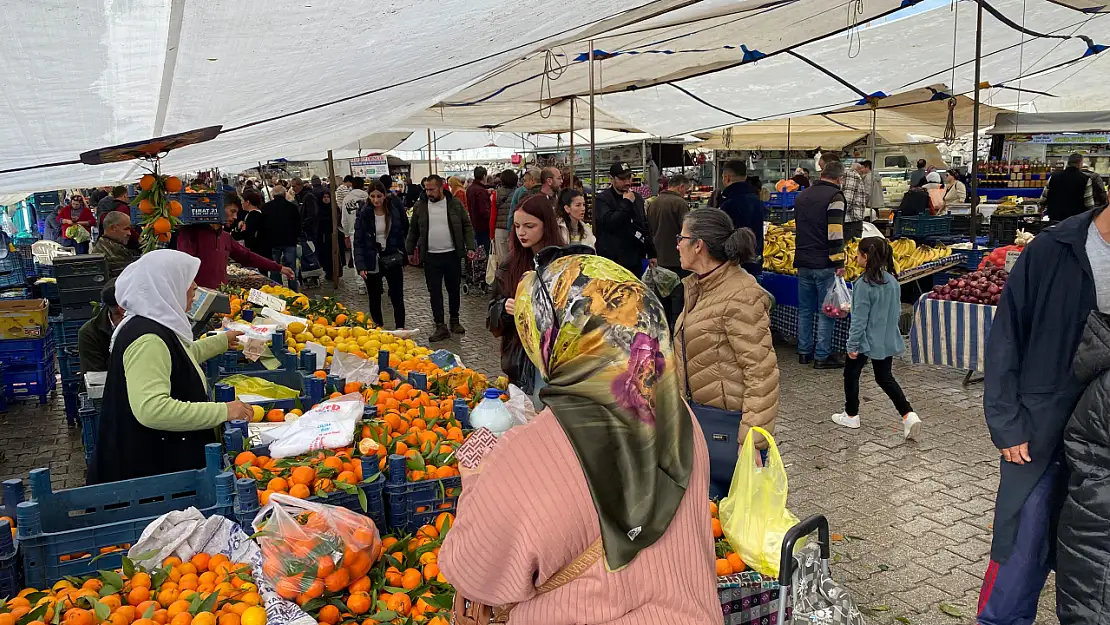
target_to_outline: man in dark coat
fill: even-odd
[[[1070,474],[1069,491],[1060,513],[1058,550],[1059,554],[1056,581],[1057,614],[1062,625],[1074,625],[1104,622],[1107,608],[1104,584],[1110,577],[1110,536],[1106,531],[1110,524],[1110,482],[1106,478],[1110,465],[1110,315],[1092,311],[1074,362],[1075,374],[1087,387],[1066,429],[1064,439],[1065,453]]]
[[[1062,455],[1064,429],[1085,387],[1073,372],[1073,359],[1089,313],[1097,307],[1096,288],[1110,277],[1110,270],[1094,272],[1087,248],[1092,242],[1105,245],[1105,241],[1090,240],[1090,231],[1110,233],[1110,213],[1090,210],[1043,231],[1023,250],[1001,295],[987,343],[984,389],[984,410],[992,441],[1001,452],[1001,477],[996,498],[991,559],[980,594],[978,623],[1032,623],[1036,615],[1038,598],[1048,572],[1054,567],[1057,517],[1064,498],[1069,472]]]
[[[630,166],[623,162],[616,162],[610,167],[611,187],[596,195],[595,220],[596,251],[598,255],[614,261],[640,278],[644,270],[643,263],[646,258],[650,267],[657,262],[656,248],[645,212],[643,198],[631,189],[632,173]]]
[[[758,191],[747,182],[747,169],[745,161],[735,160],[726,163],[723,168],[722,179],[725,186],[721,194],[720,209],[730,216],[735,228],[747,227],[752,230],[756,238],[757,259],[741,265],[744,269],[757,278],[762,273],[762,265],[764,205],[759,198]]]
[[[1073,154],[1068,157],[1067,166],[1064,170],[1053,173],[1043,189],[1040,201],[1045,207],[1045,212],[1051,220],[1062,220],[1102,205],[1096,198],[1095,185],[1090,175],[1083,171],[1083,157],[1079,154]]]

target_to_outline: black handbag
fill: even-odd
[[[710,478],[709,495],[711,499],[719,500],[728,495],[740,448],[739,433],[742,417],[742,411],[730,411],[694,402],[690,388],[688,369],[689,360],[683,327],[680,336],[682,341],[686,401],[694,413],[701,427],[706,440],[710,459]]]
[[[382,269],[393,269],[401,267],[405,264],[405,255],[399,251],[394,251],[392,252],[379,254],[379,264]]]

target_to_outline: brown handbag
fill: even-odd
[[[456,625],[486,625],[507,623],[514,604],[502,606],[491,606],[466,599],[461,593],[455,592],[452,621]],[[557,589],[577,578],[603,557],[604,553],[602,540],[600,536],[590,547],[572,562],[535,589],[538,596]]]

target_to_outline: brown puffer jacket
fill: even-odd
[[[773,433],[779,407],[780,375],[771,335],[769,314],[771,299],[750,274],[734,264],[726,263],[701,279],[695,273],[684,279],[685,307],[676,323],[674,343],[680,384],[685,398],[687,373],[693,401],[729,411],[741,410],[743,414],[738,439],[743,441],[750,426],[759,426]],[[765,439],[757,434],[755,438],[758,448],[767,448]],[[686,349],[682,348],[685,331]]]

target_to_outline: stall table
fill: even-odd
[[[965,386],[973,381],[972,374],[976,371],[981,371],[985,356],[986,343],[995,311],[995,306],[931,299],[925,294],[916,302],[910,334],[910,355],[913,363],[945,366],[967,371],[964,381]]]
[[[771,330],[788,339],[796,339],[798,335],[798,281],[796,276],[765,271],[760,276],[760,283],[776,300],[770,315]],[[927,263],[901,273],[897,277],[901,285],[964,263],[965,257],[960,254],[953,255]],[[836,320],[833,333],[833,351],[843,353],[850,328],[850,317]]]

